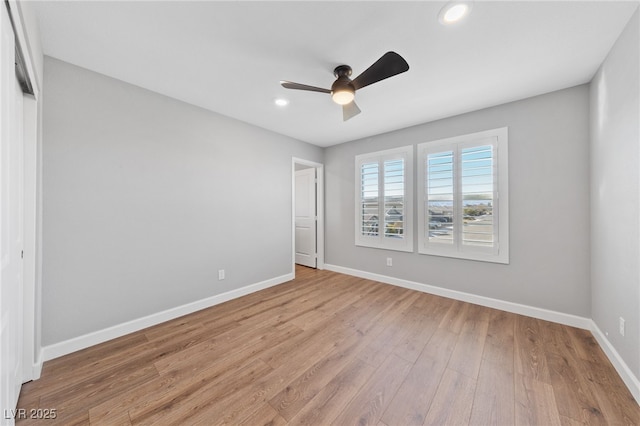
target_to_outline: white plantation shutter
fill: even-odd
[[[497,174],[494,165],[494,154],[493,144],[469,147],[460,151],[461,183],[461,189],[463,224],[461,243],[464,245],[493,248],[497,242],[495,224],[493,218],[494,190]]]
[[[426,172],[424,175],[426,186],[426,196],[424,200],[426,213],[423,217],[425,221],[424,228],[427,233],[426,237],[433,243],[453,245],[453,235],[455,224],[453,220],[454,216],[454,156],[452,151],[444,151],[426,155]]]
[[[405,159],[397,159],[384,161],[384,236],[386,238],[404,238],[404,213],[405,195],[404,190],[405,172]]]
[[[508,176],[507,129],[503,128],[426,143],[418,145],[418,180],[419,248],[419,253],[504,263],[508,263]]]
[[[412,221],[412,172],[413,146],[400,148],[356,156],[356,232],[355,239],[356,245],[394,250],[413,251],[413,239],[411,227]]]
[[[362,164],[360,170],[361,183],[360,200],[360,227],[361,235],[370,236],[377,236],[379,231],[378,229],[379,207],[378,197],[379,173],[379,167],[378,162]]]

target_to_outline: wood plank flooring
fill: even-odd
[[[640,425],[640,408],[590,333],[586,331],[327,271],[298,267],[293,281],[156,326],[45,363],[40,380],[25,384],[19,401],[19,409],[56,409],[55,420],[18,419],[17,424],[194,425],[447,425]]]

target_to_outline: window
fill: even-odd
[[[408,146],[400,148],[356,156],[355,162],[356,170],[356,232],[355,239],[356,245],[402,251],[413,251],[412,204],[413,191],[412,186],[413,146]]]
[[[422,144],[418,145],[418,179],[419,253],[501,263],[509,263],[508,240],[508,176],[507,127]]]

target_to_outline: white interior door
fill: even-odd
[[[0,402],[2,411],[1,424],[13,424],[12,411],[15,409],[22,381],[23,319],[22,261],[23,239],[23,189],[22,92],[15,76],[15,43],[13,31],[5,5],[1,4],[0,9],[0,152]]]
[[[301,170],[295,172],[295,262],[298,264],[311,267],[316,269],[317,263],[317,247],[316,243],[317,235],[316,208],[316,168],[310,168]]]

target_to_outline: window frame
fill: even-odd
[[[414,252],[413,239],[414,230],[413,225],[413,200],[414,196],[413,185],[414,175],[413,171],[414,145],[363,154],[355,155],[355,245],[365,247],[408,252]],[[380,229],[384,229],[384,163],[391,160],[404,159],[403,206],[403,237],[398,239],[386,238]],[[379,202],[378,209],[378,221],[378,235],[363,235],[361,231],[363,223],[361,211],[362,199],[362,188],[361,171],[362,165],[369,163],[378,163],[378,198]]]
[[[494,129],[418,144],[417,164],[418,240],[418,253],[423,254],[506,264],[509,263],[509,197],[508,180],[508,127]],[[485,248],[462,244],[462,237],[464,218],[462,185],[461,180],[461,153],[463,149],[490,144],[493,148],[492,154],[494,171],[492,209],[494,247]],[[453,243],[449,245],[429,241],[427,225],[429,210],[426,206],[428,199],[426,192],[426,162],[429,154],[440,153],[450,151],[454,152],[453,171],[453,208],[454,222]]]

